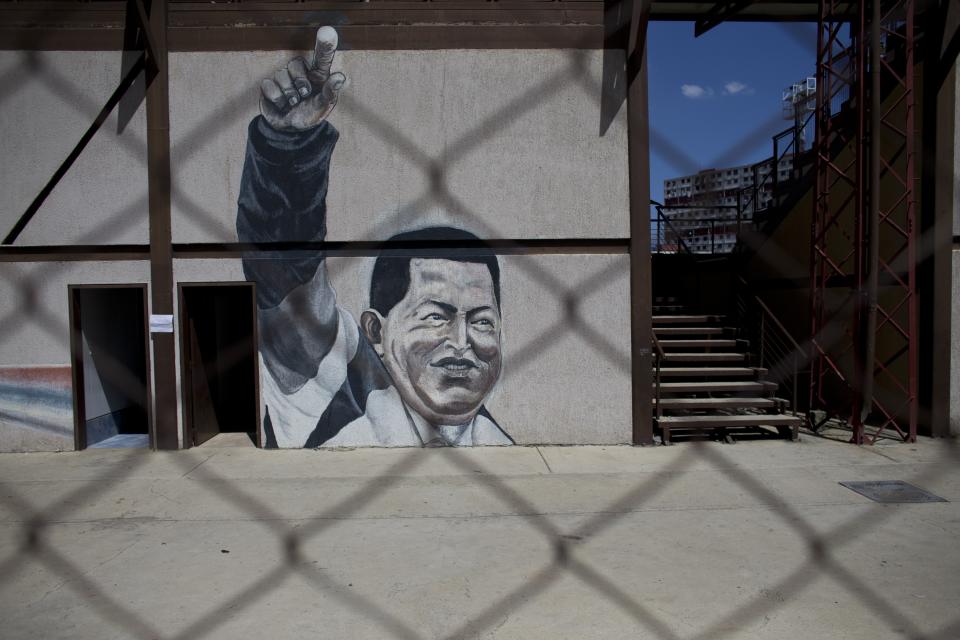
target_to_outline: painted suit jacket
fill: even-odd
[[[494,445],[514,444],[483,407],[471,423],[458,427],[433,427],[404,404],[382,361],[348,312],[337,307],[334,317],[325,328],[327,349],[318,362],[298,349],[267,349],[262,342],[272,339],[268,330],[261,333],[261,411],[266,447]],[[250,123],[238,205],[237,228],[239,241],[252,243],[322,241],[326,234],[326,201],[330,160],[339,135],[329,121],[305,132],[274,131],[260,115]],[[323,252],[313,251],[249,253],[242,258],[245,277],[255,283],[260,322],[272,317],[297,318],[306,307],[295,302],[297,290],[334,297],[326,276]],[[294,371],[298,380],[297,385],[284,384],[271,358],[282,358],[285,370]]]

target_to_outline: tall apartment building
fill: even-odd
[[[738,206],[740,210],[740,219],[745,222],[751,221],[755,212],[765,209],[772,200],[775,181],[773,174],[774,159],[770,158],[758,163],[718,169],[707,169],[691,175],[664,180],[664,215],[669,222],[669,227],[661,232],[661,238],[671,244],[677,243],[677,235],[691,251],[699,253],[726,253],[732,251],[736,242]],[[793,155],[786,155],[777,162],[776,181],[784,182],[790,179],[793,163]]]

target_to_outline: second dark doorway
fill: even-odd
[[[184,398],[184,442],[197,446],[223,432],[246,433],[254,443],[259,443],[258,424],[258,370],[256,340],[254,288],[248,283],[222,283],[218,284],[180,284],[181,360],[182,385]]]

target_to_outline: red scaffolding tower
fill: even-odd
[[[811,360],[810,407],[850,421],[856,443],[872,442],[889,432],[909,441],[916,437],[917,399],[916,196],[914,180],[914,0],[856,1],[821,0],[818,39],[818,83],[816,129],[816,175],[811,250]]]

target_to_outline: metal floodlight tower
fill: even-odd
[[[816,91],[817,81],[816,77],[809,77],[786,88],[782,93],[782,109],[783,119],[794,122],[793,143],[794,154],[798,155],[804,151],[805,143],[805,123],[808,115],[816,110]]]
[[[907,441],[915,440],[917,425],[917,347],[915,141],[914,116],[914,0],[856,0],[852,2],[820,0],[815,147],[816,174],[811,244],[811,359],[810,408],[848,419],[853,428],[853,442],[870,444],[889,431]],[[869,417],[877,429],[867,433],[863,425]]]

